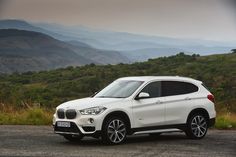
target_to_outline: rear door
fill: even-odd
[[[181,124],[185,123],[187,117],[192,106],[193,104],[194,106],[195,101],[193,100],[194,96],[198,90],[198,87],[192,84],[187,82],[175,81],[162,81],[161,85],[163,102],[164,102],[165,106],[165,123],[166,125],[177,124]]]

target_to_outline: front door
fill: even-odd
[[[149,97],[137,100],[134,100],[133,109],[133,115],[135,123],[135,127],[141,127],[154,126],[163,125],[165,120],[165,105],[162,101],[161,94],[161,82],[159,81],[155,81],[157,82],[152,82],[147,85],[142,89],[140,93],[142,92],[150,94],[149,95]]]

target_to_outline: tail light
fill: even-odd
[[[207,98],[214,103],[215,103],[215,100],[214,95],[210,94],[206,96],[208,97]]]

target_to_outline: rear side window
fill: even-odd
[[[153,82],[144,87],[142,91],[140,92],[144,92],[149,94],[150,96],[150,98],[160,97],[161,95],[161,82]]]
[[[192,93],[198,91],[198,87],[190,83],[177,81],[162,81],[161,90],[162,88],[162,96],[169,96],[185,94]]]

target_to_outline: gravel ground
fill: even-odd
[[[162,135],[154,138],[147,135],[129,136],[125,144],[112,146],[104,145],[100,140],[87,137],[80,142],[76,143],[72,143],[68,142],[58,135],[53,134],[52,126],[14,126],[0,125],[0,156],[50,156],[60,157],[67,156],[65,157],[78,156],[95,157],[99,156],[104,157],[120,157],[163,156],[167,157],[172,156],[186,157],[197,156],[215,157],[228,156],[236,157],[236,130],[227,131],[223,130],[210,130],[204,139],[200,140],[193,140],[187,139],[183,133],[171,133]]]

